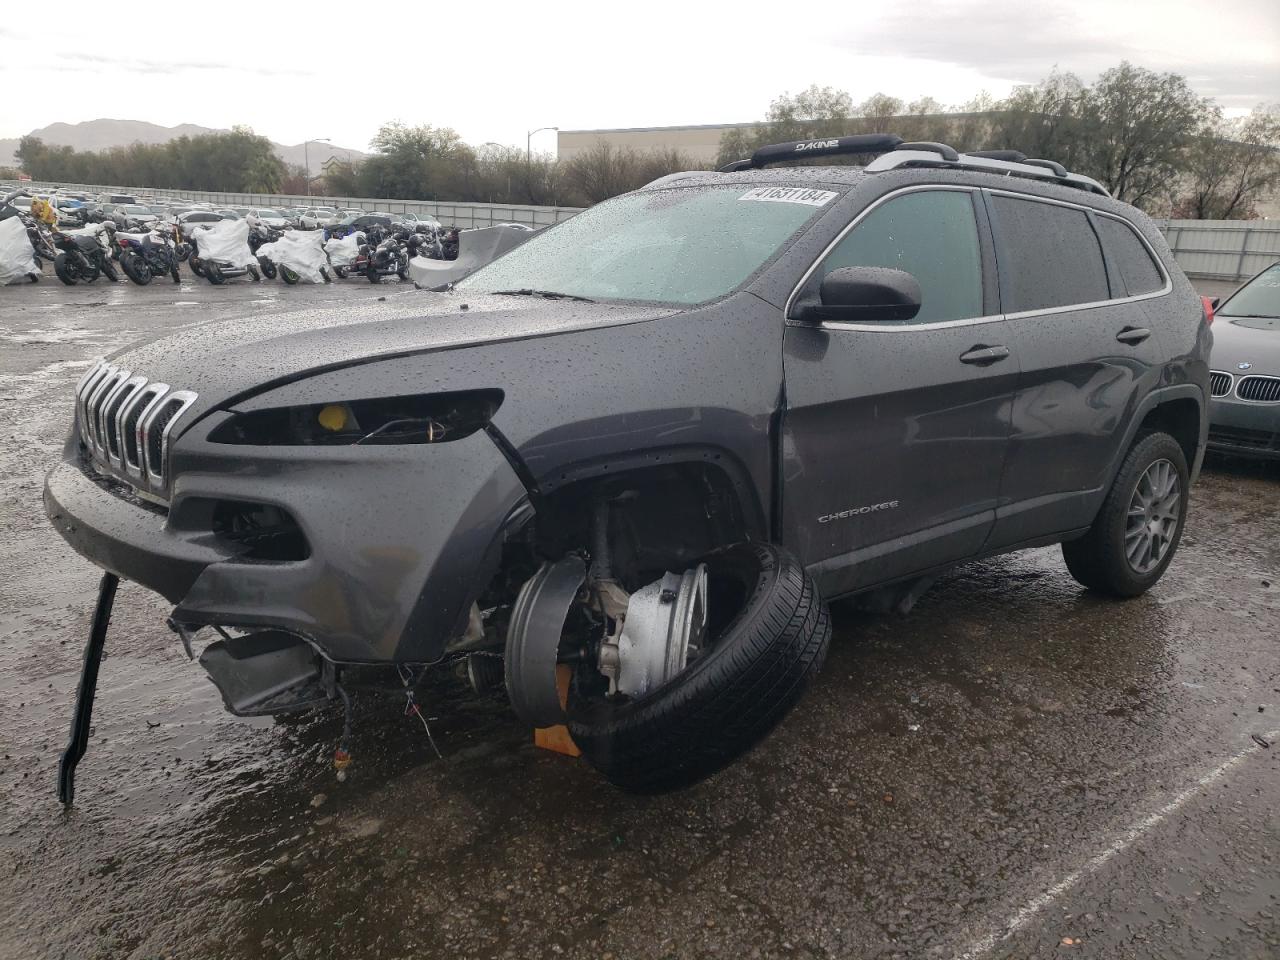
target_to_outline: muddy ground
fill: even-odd
[[[497,697],[478,701],[447,675],[432,685],[428,712],[441,760],[397,699],[359,703],[351,777],[339,784],[330,763],[341,722],[335,714],[286,723],[234,719],[164,624],[164,602],[131,584],[122,585],[103,666],[95,729],[73,810],[61,810],[53,793],[98,574],[46,525],[40,500],[42,475],[61,449],[74,382],[95,357],[157,330],[277,309],[298,301],[416,296],[400,284],[286,288],[242,282],[63,287],[49,278],[37,286],[0,289],[0,892],[0,958],[420,958],[907,957],[1276,958],[1280,953],[1280,743],[1264,748],[1280,729],[1280,466],[1211,460],[1195,490],[1182,550],[1166,578],[1146,597],[1120,604],[1082,593],[1051,548],[967,566],[946,577],[905,618],[836,611],[836,635],[824,675],[782,727],[744,761],[690,791],[645,799],[617,793],[582,763],[537,750]]]

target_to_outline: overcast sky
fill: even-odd
[[[1280,100],[1280,0],[1063,0],[1008,3],[991,0],[915,0],[909,3],[800,2],[757,4],[730,3],[486,2],[479,0],[394,0],[377,4],[343,2],[170,4],[126,14],[100,1],[63,0],[0,22],[0,136],[16,136],[52,122],[110,117],[225,127],[241,122],[283,144],[324,137],[363,150],[381,122],[393,119],[453,127],[472,143],[524,144],[526,130],[551,124],[565,129],[735,122],[759,118],[776,95],[818,83],[848,89],[857,101],[879,90],[908,99],[928,94],[949,105],[983,90],[1002,97],[1014,84],[1038,80],[1056,65],[1089,79],[1125,58],[1152,69],[1184,72],[1194,88],[1238,114],[1265,100]],[[552,150],[554,133],[541,133],[534,149]]]

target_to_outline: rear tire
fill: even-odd
[[[114,283],[119,281],[119,275],[109,257],[103,256],[101,259],[101,266],[100,268],[102,275],[106,277],[108,281]],[[146,269],[149,276],[149,268],[144,265],[144,269]]]
[[[219,265],[212,261],[202,262],[203,274],[206,280],[212,285],[220,285],[225,282],[225,278]]]
[[[59,253],[54,260],[54,270],[59,279],[66,285],[77,285],[78,279],[73,267],[69,265],[66,253]]]
[[[279,265],[277,268],[280,279],[285,283],[289,285],[296,285],[300,278],[298,273],[284,265]]]
[[[149,284],[153,278],[149,267],[141,256],[131,253],[125,253],[121,260],[121,266],[128,278],[136,284],[144,286]]]
[[[189,259],[189,265],[193,274],[198,277],[205,277],[203,265],[199,258],[193,255]]]
[[[380,283],[381,279],[381,276],[376,267],[371,262],[366,268],[366,276],[369,282],[375,284]]]
[[[828,610],[814,583],[796,558],[772,544],[742,543],[706,556],[710,584],[711,636],[716,637],[710,650],[670,681],[636,700],[594,704],[571,710],[570,732],[587,760],[613,783],[632,792],[651,793],[686,787],[718,771],[760,741],[794,705],[825,659],[831,632]],[[716,608],[726,603],[738,611],[726,623],[716,624]]]
[[[1182,446],[1168,433],[1156,432],[1139,436],[1126,457],[1090,529],[1082,538],[1062,544],[1062,554],[1073,579],[1092,591],[1120,598],[1135,597],[1145,592],[1161,578],[1177,550],[1185,523],[1189,485],[1189,472]]]

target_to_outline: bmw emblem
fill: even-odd
[[[1251,369],[1252,365],[1250,362],[1239,362],[1238,365],[1238,369],[1242,371],[1246,370]]]

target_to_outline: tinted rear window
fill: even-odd
[[[999,268],[1005,297],[1002,307],[1006,313],[1059,307],[1108,300],[1110,296],[1101,248],[1084,212],[1074,208],[998,195],[992,197],[1002,240]]]
[[[1118,270],[1123,289],[1116,291],[1116,295],[1138,296],[1161,289],[1164,285],[1163,275],[1146,247],[1132,227],[1121,221],[1100,215],[1096,219],[1102,239],[1112,263]]]

